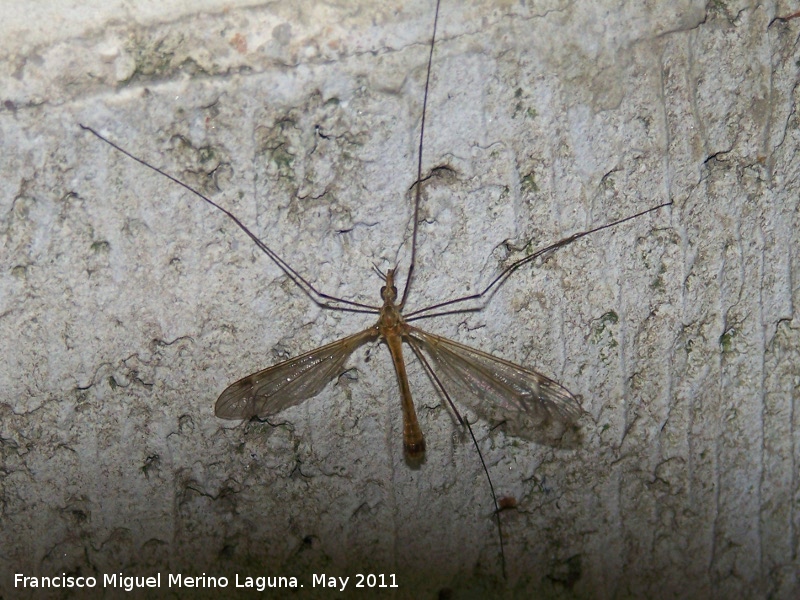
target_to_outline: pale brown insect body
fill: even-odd
[[[424,456],[425,448],[424,438],[419,425],[408,382],[401,344],[403,338],[407,337],[411,328],[404,320],[401,314],[402,305],[396,305],[397,292],[394,282],[394,270],[390,269],[385,276],[385,284],[381,289],[381,296],[384,301],[378,321],[375,325],[358,333],[248,376],[228,387],[220,396],[215,407],[217,417],[228,419],[244,419],[254,417],[265,417],[317,394],[334,377],[340,372],[344,363],[356,348],[366,342],[382,338],[389,348],[395,367],[400,388],[404,427],[403,434],[405,452],[409,460],[418,461]]]
[[[217,400],[215,411],[218,417],[228,419],[243,419],[269,416],[319,393],[332,378],[339,374],[346,360],[361,344],[381,338],[389,348],[398,380],[403,418],[403,439],[406,458],[414,464],[424,458],[425,442],[417,417],[408,381],[402,347],[403,340],[408,343],[447,400],[459,421],[466,425],[452,401],[448,389],[452,384],[463,392],[459,397],[482,413],[480,403],[486,403],[509,420],[517,421],[524,417],[532,418],[540,423],[554,419],[566,422],[573,422],[582,413],[579,404],[570,392],[554,381],[536,372],[410,325],[402,315],[403,301],[396,305],[395,269],[389,269],[385,276],[385,284],[381,289],[382,305],[376,325],[358,333],[248,376],[228,387]]]

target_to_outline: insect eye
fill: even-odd
[[[397,288],[393,285],[391,289],[394,296],[397,296]]]
[[[383,296],[386,290],[386,286],[382,286],[380,289],[380,295]]]

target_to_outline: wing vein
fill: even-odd
[[[572,425],[583,412],[576,398],[565,388],[551,379],[535,371],[440,336],[428,333],[415,327],[410,327],[408,335],[422,348],[442,375],[464,394],[459,396],[460,401],[488,420],[501,420],[511,424],[511,429],[516,433],[525,435],[526,431],[548,423],[556,422],[566,425]]]
[[[215,413],[217,417],[225,419],[248,419],[254,417],[267,417],[316,395],[337,375],[353,351],[365,342],[378,336],[377,327],[372,327],[358,333],[338,340],[250,375],[232,384],[222,392],[215,405]]]

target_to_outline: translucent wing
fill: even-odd
[[[537,372],[445,338],[411,327],[408,334],[430,357],[438,375],[448,383],[454,384],[458,389],[467,393],[456,397],[481,416],[493,421],[505,421],[510,432],[516,435],[535,434],[531,429],[553,424],[569,425],[574,423],[583,412],[575,397],[560,384]]]
[[[345,362],[355,349],[368,340],[378,336],[377,328],[370,328],[354,335],[339,340],[245,377],[225,389],[217,400],[215,407],[216,416],[223,419],[247,419],[255,416],[264,417],[272,415],[318,394],[332,378],[339,373]]]

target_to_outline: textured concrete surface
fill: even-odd
[[[319,310],[225,217],[78,128],[83,122],[226,205],[309,280],[331,294],[375,304],[380,283],[371,268],[407,264],[412,187],[432,3],[206,3],[201,11],[120,4],[70,14],[58,8],[10,16],[3,25],[0,70],[0,330],[5,350],[0,369],[0,597],[70,597],[14,590],[13,574],[297,576],[304,597],[328,597],[330,591],[311,588],[311,574],[395,573],[400,587],[374,597],[520,596],[534,591],[546,597],[797,597],[800,328],[798,321],[798,75],[800,20],[774,20],[796,10],[783,2],[443,3],[427,124],[424,199],[412,308],[475,290],[511,261],[565,236],[672,199],[674,206],[561,249],[543,264],[520,269],[481,312],[421,322],[427,329],[538,369],[579,395],[587,412],[573,445],[536,445],[479,422],[474,427],[499,495],[516,498],[518,508],[502,512],[509,579],[503,581],[491,498],[478,458],[418,366],[411,367],[411,384],[430,451],[421,469],[403,463],[398,392],[385,347],[363,347],[322,394],[262,425],[216,420],[212,407],[222,388],[248,373],[371,325],[373,318]],[[196,591],[163,588],[162,596],[196,597]]]

